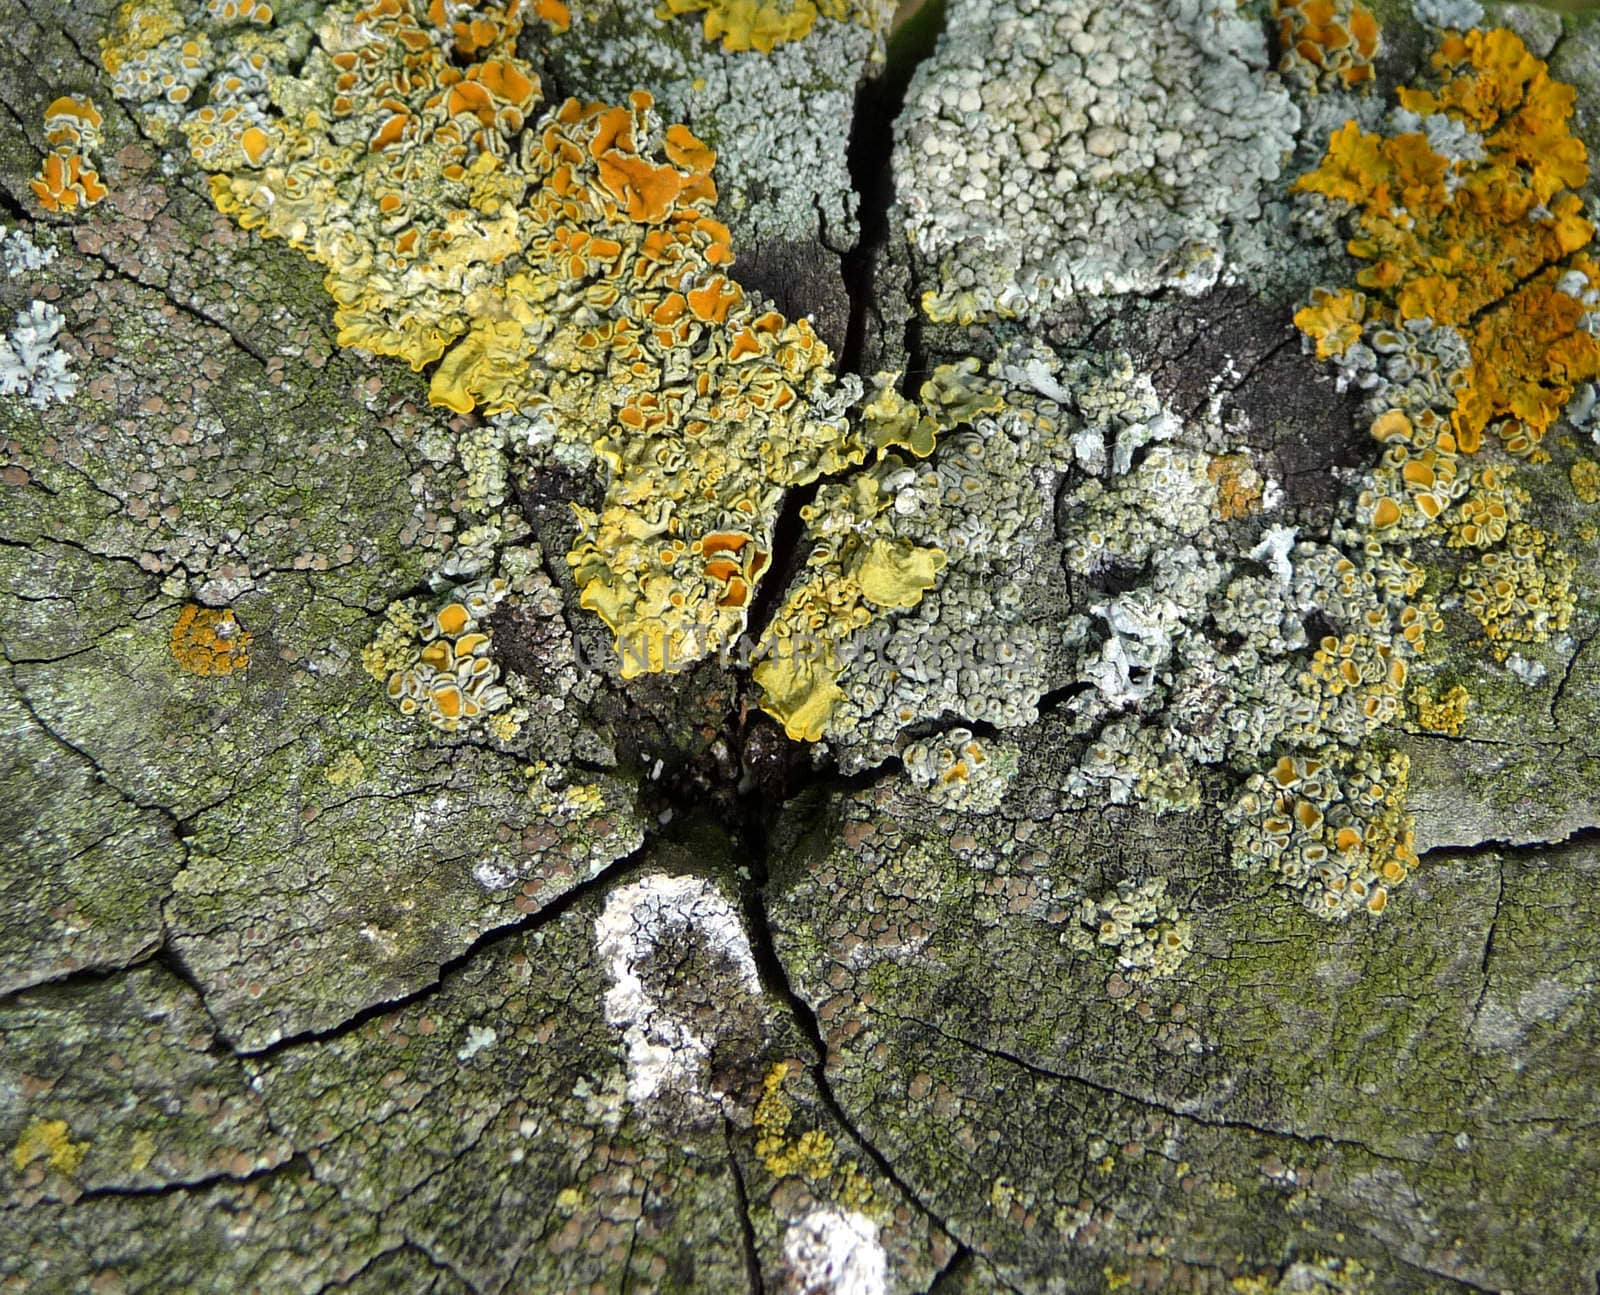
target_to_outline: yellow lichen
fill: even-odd
[[[1473,144],[1454,157],[1438,152],[1420,130],[1385,137],[1363,131],[1353,120],[1332,135],[1322,164],[1295,185],[1350,207],[1355,233],[1348,244],[1349,253],[1367,263],[1356,278],[1369,295],[1363,311],[1353,310],[1354,294],[1323,294],[1295,317],[1323,358],[1342,354],[1356,341],[1352,328],[1398,332],[1408,321],[1425,320],[1461,330],[1471,352],[1452,415],[1454,438],[1462,453],[1475,453],[1485,430],[1493,428],[1513,454],[1537,455],[1539,442],[1578,384],[1600,374],[1600,344],[1582,325],[1587,309],[1579,298],[1600,286],[1600,266],[1579,253],[1594,236],[1577,191],[1589,179],[1584,147],[1569,131],[1574,95],[1508,30],[1447,35],[1432,62],[1443,80],[1436,90],[1402,88],[1402,107],[1424,118],[1442,114]]]
[[[663,0],[655,12],[663,19],[704,11],[703,34],[707,41],[721,41],[725,50],[739,52],[753,50],[770,54],[777,45],[806,37],[820,15],[834,21],[852,21],[877,31],[894,11],[894,5],[875,4],[870,0]]]
[[[1423,687],[1416,690],[1411,698],[1416,710],[1418,726],[1426,731],[1459,736],[1463,728],[1471,696],[1465,687],[1457,684],[1436,699],[1430,688]]]
[[[1459,580],[1463,603],[1481,625],[1494,659],[1505,662],[1515,645],[1539,643],[1570,626],[1576,603],[1571,584],[1577,566],[1573,558],[1555,545],[1555,536],[1521,521],[1510,527],[1504,546],[1491,550],[1462,570]]]
[[[21,1173],[37,1161],[45,1161],[54,1172],[69,1176],[76,1173],[91,1145],[90,1141],[72,1142],[66,1120],[36,1120],[28,1124],[20,1134],[12,1152],[12,1162],[17,1172]]]
[[[44,117],[45,135],[50,148],[30,186],[41,207],[48,212],[65,213],[83,210],[94,205],[106,196],[107,190],[93,166],[93,155],[100,148],[102,115],[89,99],[72,96],[60,96],[47,107]]]
[[[190,603],[183,607],[171,632],[169,645],[172,656],[182,670],[197,675],[225,675],[246,669],[249,663],[248,650],[253,636],[240,625],[231,609],[212,609]]]
[[[846,1208],[870,1212],[876,1204],[872,1186],[854,1160],[840,1160],[834,1139],[823,1130],[809,1130],[796,1134],[792,1131],[794,1106],[782,1087],[791,1070],[791,1063],[783,1060],[772,1065],[763,1081],[763,1090],[752,1118],[757,1140],[755,1149],[773,1178],[802,1177]]]
[[[1600,463],[1588,458],[1580,458],[1573,463],[1569,470],[1569,478],[1573,491],[1580,502],[1587,504],[1600,503]]]
[[[213,201],[242,226],[288,242],[325,269],[340,341],[430,369],[430,399],[459,413],[516,411],[552,425],[560,442],[589,446],[609,478],[602,507],[578,511],[579,533],[568,555],[584,605],[613,629],[624,675],[671,669],[721,650],[742,632],[757,585],[767,569],[782,492],[860,462],[866,452],[844,415],[857,388],[834,379],[831,356],[805,320],[789,321],[729,279],[730,232],[715,216],[714,152],[682,125],[664,125],[642,91],[621,106],[577,101],[546,107],[538,74],[516,52],[526,10],[503,0],[375,0],[330,6],[318,18],[313,53],[295,68],[286,34],[213,30],[211,61],[226,59],[204,106],[181,122],[196,160],[210,171]],[[144,50],[171,62],[161,0],[150,0],[154,18],[132,8],[105,58],[122,76]]]
[[[897,374],[877,374],[874,393],[863,408],[859,438],[878,452],[874,463],[845,482],[825,484],[801,512],[810,546],[803,578],[795,583],[762,637],[752,677],[762,692],[761,708],[781,721],[791,739],[820,741],[845,694],[838,683],[845,666],[841,649],[854,634],[882,614],[916,606],[938,580],[948,558],[932,533],[915,538],[904,533],[912,524],[895,510],[896,482],[910,476],[912,462],[896,451],[907,448],[916,459],[930,455],[940,434],[1006,407],[1002,391],[982,377],[977,359],[937,367],[921,385],[914,400],[896,391]]]

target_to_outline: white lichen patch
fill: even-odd
[[[33,301],[27,309],[18,313],[15,326],[8,338],[0,338],[0,394],[25,396],[35,408],[42,408],[54,401],[67,401],[77,392],[78,377],[69,371],[70,357],[56,347],[55,341],[64,324],[63,316],[57,308],[43,301]]]
[[[468,1029],[465,1040],[456,1053],[457,1059],[462,1062],[468,1061],[479,1053],[492,1048],[498,1039],[497,1033],[494,1029],[473,1024]]]
[[[887,1288],[887,1264],[877,1225],[864,1214],[825,1207],[814,1211],[788,1226],[784,1240],[784,1254],[790,1283],[785,1289],[812,1295],[881,1295]]]
[[[607,1022],[623,1033],[627,1057],[627,1096],[635,1105],[672,1091],[693,1102],[715,1102],[722,1096],[707,1086],[705,1071],[715,1039],[704,1035],[700,1022],[685,1019],[647,988],[641,975],[644,964],[671,941],[700,940],[725,957],[737,973],[734,981],[717,986],[718,993],[741,992],[752,997],[760,994],[760,983],[753,954],[739,914],[729,900],[704,878],[655,874],[613,891],[595,925],[596,947],[612,983],[603,1000]]]
[[[994,316],[1037,317],[1077,293],[1145,292],[1168,286],[1199,295],[1215,283],[1225,263],[1224,229],[1258,217],[1264,188],[1276,178],[1300,122],[1297,110],[1268,68],[1262,28],[1224,7],[1193,0],[1136,0],[1113,8],[1083,0],[955,0],[936,55],[918,70],[897,128],[896,171],[911,241],[934,275],[923,306],[934,319],[963,322]]]
[[[21,274],[40,270],[56,259],[57,251],[53,246],[41,248],[30,236],[29,232],[21,228],[11,229],[0,227],[0,261],[4,266],[8,278],[14,278]]]

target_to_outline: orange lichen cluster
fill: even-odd
[[[1337,754],[1328,760],[1307,756],[1283,756],[1266,775],[1255,775],[1230,815],[1242,824],[1234,839],[1240,866],[1265,866],[1304,894],[1310,907],[1325,916],[1338,916],[1363,908],[1376,916],[1386,907],[1391,889],[1405,881],[1418,864],[1410,818],[1404,812],[1409,760],[1405,755]]]
[[[249,663],[248,650],[252,635],[240,625],[231,609],[213,609],[190,603],[184,606],[170,635],[170,652],[181,670],[198,675],[225,675],[246,669]]]
[[[1275,0],[1274,9],[1279,24],[1280,74],[1310,89],[1356,86],[1371,82],[1374,76],[1373,61],[1379,48],[1380,30],[1375,16],[1357,0]]]
[[[1461,572],[1460,584],[1464,606],[1479,621],[1495,660],[1505,662],[1516,645],[1540,643],[1569,628],[1577,604],[1570,585],[1577,568],[1573,558],[1555,545],[1554,535],[1520,521],[1511,526],[1504,546],[1488,552]]]
[[[1388,410],[1372,421],[1369,434],[1384,447],[1382,458],[1372,474],[1371,483],[1357,499],[1357,523],[1381,535],[1403,529],[1419,529],[1436,521],[1469,489],[1470,478],[1462,468],[1459,450],[1449,421],[1429,408],[1410,416],[1398,410]]]
[[[1530,456],[1579,383],[1600,375],[1600,344],[1586,329],[1584,296],[1600,286],[1600,266],[1578,253],[1594,236],[1577,190],[1589,179],[1584,147],[1569,130],[1575,92],[1548,76],[1547,68],[1509,30],[1447,34],[1433,64],[1445,80],[1437,90],[1400,89],[1400,104],[1421,123],[1442,122],[1463,143],[1454,157],[1436,150],[1424,129],[1383,136],[1363,132],[1353,120],[1333,134],[1323,163],[1295,186],[1349,206],[1356,231],[1347,249],[1367,264],[1357,277],[1366,293],[1321,293],[1295,317],[1323,358],[1345,354],[1360,335],[1422,319],[1460,330],[1470,348],[1471,362],[1455,393],[1452,434],[1461,453],[1474,453],[1491,426],[1511,452]]]
[[[1213,455],[1207,467],[1207,475],[1216,492],[1213,512],[1221,521],[1234,520],[1256,514],[1262,510],[1266,482],[1246,454]]]
[[[1343,355],[1362,339],[1367,299],[1364,294],[1347,289],[1337,290],[1318,287],[1312,289],[1310,302],[1295,313],[1294,321],[1301,331],[1314,341],[1317,359],[1324,360]]]
[[[82,210],[94,205],[106,196],[107,191],[93,165],[93,155],[100,148],[102,115],[89,99],[73,96],[60,96],[47,107],[44,118],[45,137],[50,148],[30,186],[41,207],[48,212],[67,213]]]
[[[530,11],[563,25],[567,11],[551,0],[531,8],[520,0],[373,0],[325,9],[303,67],[288,67],[293,40],[249,32],[217,50],[223,69],[183,126],[196,159],[211,171],[214,202],[243,226],[288,241],[325,269],[340,341],[431,369],[430,399],[457,412],[515,413],[552,425],[559,441],[589,446],[610,474],[603,508],[579,513],[580,535],[569,556],[583,599],[615,632],[624,675],[665,670],[715,652],[742,632],[756,585],[767,570],[781,492],[861,461],[866,451],[843,418],[855,388],[833,380],[830,354],[805,321],[790,321],[747,294],[730,276],[730,232],[715,216],[714,152],[683,125],[663,125],[643,91],[622,106],[569,100],[552,110],[515,44]],[[121,45],[166,49],[174,34],[134,11]]]
[[[511,696],[500,680],[500,668],[491,657],[492,639],[486,620],[510,589],[506,581],[494,578],[458,588],[446,604],[426,614],[414,599],[391,603],[377,637],[363,652],[363,667],[374,677],[385,682],[387,694],[404,716],[420,715],[441,731],[455,733],[511,706]],[[503,714],[490,723],[497,736],[508,737],[516,733],[516,716]]]
[[[205,34],[188,32],[185,17],[175,0],[126,0],[110,33],[101,41],[101,60],[118,98],[139,105],[158,104],[155,113],[141,113],[142,121],[160,134],[191,101],[214,61],[211,42]]]

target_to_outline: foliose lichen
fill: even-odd
[[[55,344],[66,322],[60,310],[48,302],[36,300],[18,314],[10,336],[0,337],[0,395],[21,395],[36,408],[43,408],[50,403],[68,401],[76,394],[79,379],[70,369],[71,357]]]
[[[937,53],[918,68],[896,127],[896,169],[909,239],[933,278],[922,305],[935,321],[1042,315],[1080,293],[1142,292],[1170,286],[1199,295],[1216,283],[1224,262],[1225,227],[1257,215],[1263,186],[1276,178],[1299,123],[1298,111],[1267,69],[1263,29],[1239,14],[1192,0],[1139,0],[1113,9],[1080,0],[953,0]]]
[[[413,5],[406,0],[331,6],[309,25],[237,32],[211,18],[211,37],[189,36],[166,9],[128,8],[104,55],[124,94],[169,117],[175,106],[195,106],[178,120],[196,162],[211,172],[215,203],[243,226],[289,241],[325,269],[341,343],[403,358],[418,370],[431,366],[430,399],[456,411],[513,412],[551,422],[556,439],[590,446],[609,476],[604,507],[580,513],[580,535],[568,556],[584,602],[615,631],[623,676],[669,668],[711,654],[738,637],[769,556],[781,493],[862,459],[842,413],[859,388],[833,376],[830,354],[804,320],[790,322],[731,280],[729,231],[714,216],[713,152],[682,125],[663,125],[642,91],[618,108],[575,100],[546,108],[536,72],[515,51],[525,16],[520,6]],[[130,79],[128,68],[150,64],[166,71]]]
[[[74,213],[95,205],[106,196],[107,190],[95,168],[95,157],[101,146],[102,115],[88,98],[66,95],[54,99],[45,110],[44,123],[46,142],[51,146],[30,186],[41,208],[50,213]]]
[[[216,609],[189,603],[182,608],[170,633],[169,646],[172,657],[180,669],[194,675],[226,675],[245,670],[250,662],[248,652],[253,636],[238,621],[232,609]]]

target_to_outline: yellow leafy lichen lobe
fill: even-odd
[[[856,579],[865,598],[871,603],[884,607],[906,608],[916,606],[925,591],[933,587],[946,562],[946,555],[938,548],[913,546],[907,541],[876,539],[870,543],[856,571]]]
[[[23,1129],[12,1151],[12,1162],[17,1172],[21,1173],[37,1162],[43,1162],[53,1171],[69,1176],[76,1173],[91,1145],[89,1141],[75,1142],[71,1140],[69,1126],[65,1120],[51,1120],[35,1119]]]
[[[1301,331],[1315,341],[1317,359],[1323,360],[1342,355],[1361,338],[1366,299],[1364,294],[1351,290],[1331,291],[1321,287],[1313,289],[1311,302],[1295,313],[1294,322]]]
[[[769,55],[778,45],[802,39],[810,33],[819,15],[834,21],[851,21],[878,31],[894,8],[869,0],[662,0],[655,13],[662,19],[703,12],[702,33],[707,42],[721,41],[723,48],[731,52],[755,51]]]
[[[170,652],[181,670],[196,675],[226,675],[246,669],[249,663],[248,649],[253,636],[239,623],[232,609],[213,609],[190,603],[182,608],[169,637]]]

